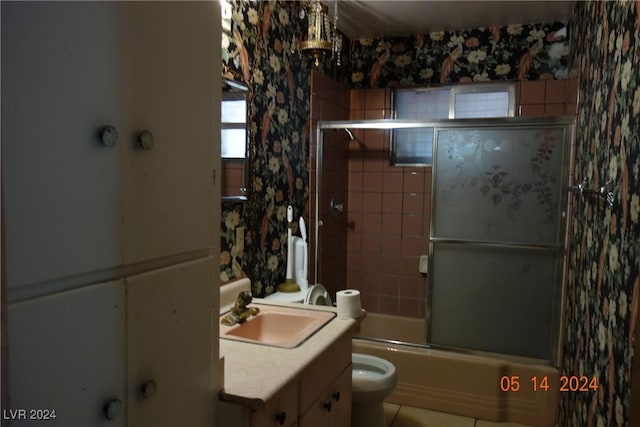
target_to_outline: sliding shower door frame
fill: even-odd
[[[320,232],[322,225],[320,214],[323,208],[320,201],[322,178],[322,169],[323,131],[328,130],[348,129],[352,131],[356,129],[369,129],[388,130],[414,128],[434,128],[435,137],[433,150],[434,156],[432,170],[432,211],[435,211],[434,191],[437,180],[437,170],[436,159],[438,130],[456,128],[460,129],[469,128],[516,128],[525,126],[533,128],[565,127],[563,146],[563,169],[562,174],[564,182],[560,185],[563,189],[570,184],[570,167],[573,162],[572,146],[575,133],[575,116],[559,116],[545,118],[517,117],[478,119],[410,120],[387,119],[381,120],[325,121],[317,121],[316,130],[316,198],[315,215],[317,220],[315,230],[315,283],[319,283],[322,279],[321,265],[322,247]],[[517,242],[506,242],[462,241],[455,239],[441,239],[432,235],[434,228],[434,218],[432,214],[429,241],[429,271],[433,273],[433,245],[444,242],[497,247],[510,247],[533,250],[558,252],[561,259],[559,283],[553,321],[554,326],[551,345],[552,351],[551,360],[534,359],[541,363],[558,366],[560,358],[561,339],[560,332],[564,309],[564,297],[566,278],[566,264],[568,201],[566,192],[562,191],[559,210],[561,217],[561,224],[558,230],[557,245],[521,244]],[[433,283],[429,281],[427,288],[427,303],[425,309],[425,323],[426,337],[424,346],[429,347],[446,349],[467,354],[477,354],[486,355],[487,352],[472,349],[444,346],[431,343],[429,337],[431,333]],[[508,358],[521,356],[504,355]],[[397,343],[395,340],[388,340]],[[412,345],[416,343],[406,343]]]

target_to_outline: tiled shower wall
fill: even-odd
[[[425,314],[428,277],[419,272],[419,256],[428,254],[428,241],[430,230],[431,198],[431,167],[396,167],[389,165],[389,132],[382,130],[355,130],[354,134],[358,140],[349,144],[348,176],[349,180],[347,254],[347,287],[360,289],[363,307],[371,312],[423,318]],[[576,114],[576,80],[539,80],[517,82],[516,112],[523,116],[554,116]],[[351,93],[351,120],[388,119],[393,117],[390,89],[353,89]],[[338,250],[323,244],[323,251]]]
[[[389,130],[358,130],[353,132],[360,143],[351,146],[349,161],[349,230],[347,244],[347,280],[349,287],[360,290],[363,308],[372,312],[418,317],[424,317],[427,279],[418,270],[420,254],[427,254],[430,213],[431,168],[392,167],[389,161]],[[351,90],[351,120],[392,119],[391,90],[387,89]]]

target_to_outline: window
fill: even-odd
[[[421,89],[396,89],[394,101],[396,119],[404,119],[425,121],[443,119],[474,118],[506,117],[514,115],[515,95],[515,85],[511,83],[486,83],[482,84],[470,84],[448,87]],[[430,128],[421,128],[397,129],[392,133],[392,164],[399,166],[427,166],[432,164],[434,129]]]
[[[221,106],[221,157],[229,159],[244,159],[246,156],[246,147],[247,141],[246,124],[247,112],[246,91],[242,90],[223,90]]]

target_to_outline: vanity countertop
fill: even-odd
[[[336,316],[323,327],[299,346],[294,348],[282,348],[259,344],[224,339],[220,339],[220,357],[224,357],[224,386],[219,393],[222,400],[239,403],[253,410],[261,410],[265,408],[266,402],[293,380],[297,378],[305,368],[334,342],[345,334],[349,333],[358,320],[352,319],[341,319]],[[314,310],[331,311],[335,312],[335,308],[323,306],[304,305],[281,302],[276,303],[255,297],[252,304],[267,305],[275,305]]]

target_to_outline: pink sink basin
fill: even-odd
[[[254,343],[286,348],[293,348],[298,346],[320,329],[336,315],[332,312],[302,309],[288,307],[252,304],[248,307],[256,307],[260,309],[259,314],[251,317],[243,323],[231,326],[220,325],[220,338]],[[224,313],[220,318],[224,317]]]

